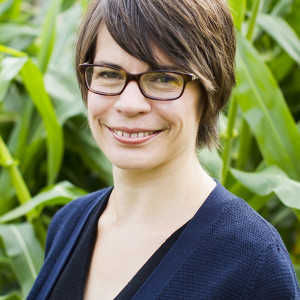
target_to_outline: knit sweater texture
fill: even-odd
[[[230,300],[239,299],[248,300],[261,299],[268,300],[300,299],[299,287],[293,266],[288,253],[277,231],[244,201],[228,191],[218,182],[216,187],[187,225],[177,240],[153,272],[137,292],[132,299],[139,300],[155,299],[160,300],[181,300],[222,299]],[[89,216],[93,209],[112,188],[98,191],[73,201],[60,210],[54,217],[48,230],[45,260],[44,264],[27,299],[32,300],[46,300],[52,288],[64,267]]]

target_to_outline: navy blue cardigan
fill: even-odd
[[[223,299],[229,300],[239,299],[248,300],[300,299],[299,285],[288,253],[277,231],[242,200],[230,193],[218,183],[215,188],[195,215],[187,225],[175,243],[160,263],[132,299],[139,300],[157,299],[180,300]],[[84,225],[93,209],[112,188],[98,191],[73,201],[60,210],[54,217],[48,230],[45,261],[43,266],[27,299],[32,300],[42,300],[46,299],[64,266],[82,230]]]

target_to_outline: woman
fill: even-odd
[[[72,202],[57,213],[49,227],[45,262],[28,299],[181,299],[299,299],[299,289],[291,261],[278,232],[242,200],[231,194],[203,170],[197,159],[196,149],[217,144],[216,122],[220,111],[227,102],[234,82],[234,63],[235,45],[234,30],[229,10],[224,0],[96,0],[91,3],[80,28],[76,56],[77,72],[83,98],[87,106],[90,127],[96,142],[113,165],[114,187],[95,192]]]

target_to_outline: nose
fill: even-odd
[[[141,114],[147,113],[151,111],[151,100],[145,97],[141,92],[136,81],[132,81],[130,82],[129,82],[122,94],[118,96],[118,98],[114,105],[116,110],[122,113],[127,116],[131,117],[136,115]]]

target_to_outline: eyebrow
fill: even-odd
[[[113,67],[124,70],[125,69],[121,66],[117,64],[112,63],[104,61],[94,61],[94,64],[100,65],[104,65]]]
[[[147,71],[163,70],[172,71],[180,71],[180,69],[174,65],[170,65],[158,64],[159,68],[157,69],[150,69],[149,67]],[[126,71],[122,66],[117,64],[105,61],[94,61],[94,64],[100,65],[104,65],[113,67]]]

